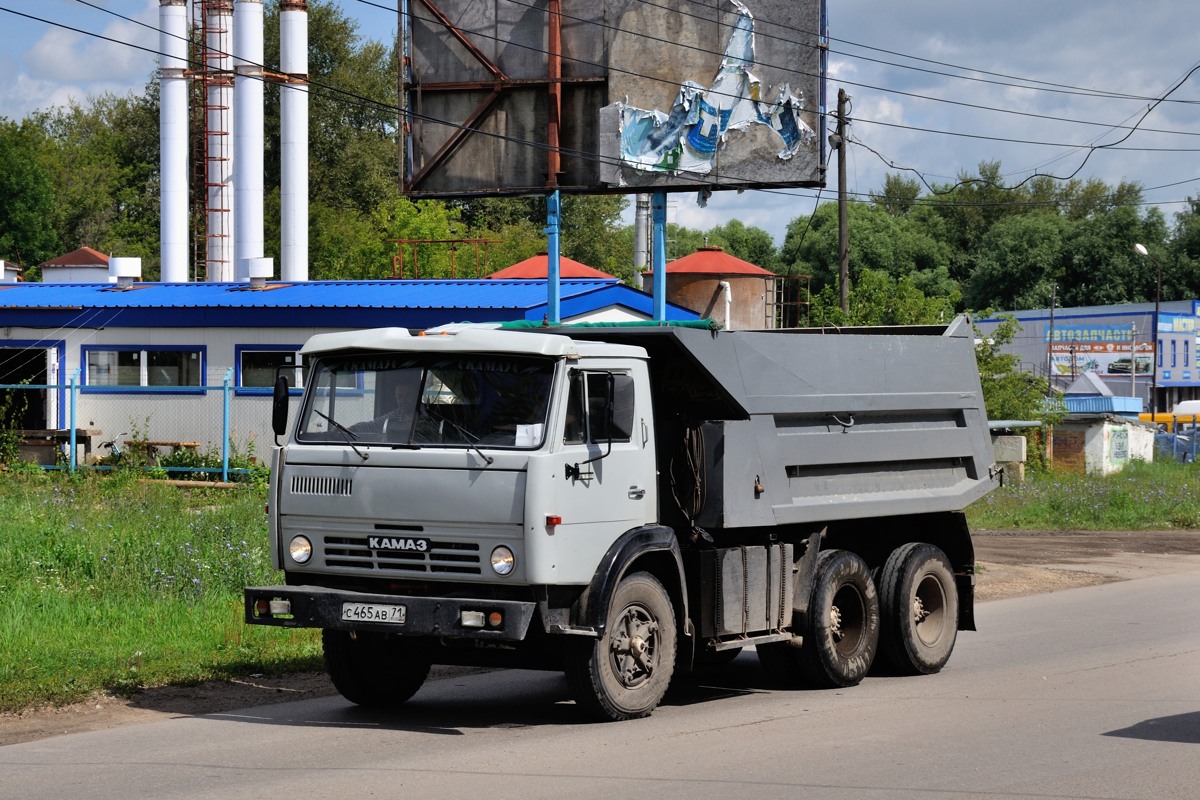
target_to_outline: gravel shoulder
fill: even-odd
[[[1184,571],[1200,570],[1200,531],[1095,532],[974,531],[978,568],[976,598],[981,602]],[[337,693],[324,673],[301,673],[274,677],[258,677],[186,687],[174,686],[146,688],[127,698],[101,695],[70,706],[34,708],[15,714],[0,714],[0,746],[72,733],[85,732],[179,716],[196,716],[255,706],[331,695]],[[429,679],[436,680],[471,671],[465,668],[435,667]]]

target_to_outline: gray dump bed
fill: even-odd
[[[694,424],[704,421],[705,501],[697,522],[709,528],[739,528],[960,510],[995,487],[992,452],[974,350],[974,332],[967,318],[959,317],[949,326],[815,330],[717,332],[685,328],[559,328],[552,331],[576,337],[642,345],[649,352],[658,422],[673,416]],[[660,459],[671,447],[660,441]]]

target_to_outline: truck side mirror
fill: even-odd
[[[283,436],[286,432],[288,417],[289,391],[289,383],[285,376],[279,375],[275,383],[273,393],[272,416],[272,428],[276,437]]]
[[[604,388],[603,419],[603,431],[596,430],[599,426],[594,418],[589,420],[590,435],[589,440],[598,444],[603,443],[607,445],[604,452],[590,458],[575,467],[578,474],[578,466],[589,464],[601,460],[611,454],[615,419],[614,411],[615,401],[615,378],[612,372],[604,374],[605,384]]]

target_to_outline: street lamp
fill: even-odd
[[[1155,305],[1151,343],[1152,347],[1152,367],[1151,418],[1156,424],[1155,416],[1157,412],[1157,362],[1159,357],[1158,346],[1158,332],[1160,308],[1162,269],[1161,264],[1157,258],[1151,254],[1143,244],[1135,243],[1133,247],[1138,254],[1151,260],[1156,265],[1156,282]],[[1136,356],[1130,370],[1136,373]]]

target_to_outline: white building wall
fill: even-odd
[[[198,442],[201,450],[220,449],[222,441],[224,394],[222,388],[228,373],[234,390],[230,393],[230,437],[237,451],[244,453],[252,448],[261,461],[275,440],[270,427],[271,393],[252,394],[237,392],[236,346],[258,345],[271,347],[300,346],[312,335],[344,328],[222,328],[182,329],[109,327],[97,330],[62,330],[52,340],[44,329],[12,327],[5,330],[5,339],[16,341],[46,341],[48,349],[57,350],[57,342],[63,342],[63,353],[56,380],[68,387],[77,369],[80,389],[75,414],[75,427],[89,431],[94,448],[104,441],[140,438],[155,441]],[[106,346],[137,346],[151,349],[164,346],[195,346],[205,351],[204,385],[209,391],[193,393],[107,390],[96,391],[84,385],[84,347],[102,349]],[[51,405],[47,428],[66,428],[69,424],[70,390],[52,390],[53,395],[63,398],[60,424],[57,404]],[[300,398],[295,396],[292,403],[294,414]]]

